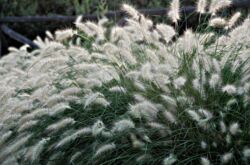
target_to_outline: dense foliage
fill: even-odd
[[[19,49],[10,48],[11,52],[0,60],[0,161],[3,165],[16,164],[73,164],[100,164],[104,165],[119,164],[129,165],[140,164],[156,165],[189,164],[200,164],[204,165],[215,164],[249,164],[250,152],[250,83],[250,21],[248,17],[239,27],[235,24],[240,16],[238,12],[229,19],[216,18],[217,11],[231,4],[228,0],[219,1],[215,0],[210,6],[209,12],[212,14],[207,32],[200,34],[188,28],[182,36],[177,35],[174,28],[166,24],[160,23],[154,25],[152,21],[139,13],[131,6],[123,5],[123,9],[129,14],[125,27],[116,26],[107,28],[108,20],[104,18],[97,23],[89,22],[81,22],[80,16],[75,22],[77,29],[57,30],[54,35],[47,31],[47,38],[43,41],[40,37],[35,41],[41,48],[32,52],[28,52],[25,45]],[[179,6],[178,0],[173,0],[168,16],[177,25],[180,16],[178,12]],[[206,6],[201,0],[196,11],[202,14]],[[212,33],[219,29],[224,33]]]

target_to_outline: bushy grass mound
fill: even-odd
[[[246,19],[241,25],[232,29],[239,15],[235,15],[229,20],[212,17],[210,24],[214,29],[208,28],[210,32],[200,34],[188,29],[183,35],[178,36],[173,27],[165,24],[154,24],[150,19],[146,18],[129,5],[123,5],[123,9],[127,12],[129,16],[124,27],[107,27],[107,19],[102,19],[98,23],[86,22],[82,23],[80,17],[76,21],[76,30],[68,29],[58,31],[54,34],[47,32],[47,37],[44,41],[39,38],[35,41],[41,48],[32,52],[28,52],[25,45],[19,49],[10,48],[11,52],[0,60],[0,163],[7,165],[45,164],[100,165],[127,165],[146,164],[150,165],[195,164],[207,165],[212,164],[249,164],[250,152],[250,53],[250,19]],[[178,2],[174,0],[169,15],[172,20],[178,25]],[[225,4],[219,4],[213,6],[213,15]],[[220,33],[212,33],[220,27]],[[202,12],[202,3],[197,11]]]

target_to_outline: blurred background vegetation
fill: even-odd
[[[115,10],[119,9],[120,5],[125,2],[133,5],[140,8],[159,7],[164,7],[169,4],[170,0],[114,0],[0,0],[0,11],[1,16],[13,16],[36,15],[51,15],[55,14],[72,15],[86,13],[99,13],[104,12],[108,10]],[[194,4],[195,0],[183,0],[180,2],[184,5]]]
[[[101,15],[109,10],[118,10],[122,3],[128,3],[139,8],[161,7],[165,7],[169,4],[170,0],[159,0],[155,1],[149,0],[0,0],[0,18],[6,16],[23,16],[46,15],[76,15],[88,13],[93,14],[97,14]],[[47,23],[11,23],[7,25],[11,28],[32,40],[38,35],[43,36],[46,30],[54,31],[56,29],[60,28],[64,28],[72,26],[72,24],[64,23],[56,23],[51,22]],[[21,44],[9,38],[2,35],[1,39],[2,39],[3,50],[2,51],[6,54],[7,46],[15,46],[17,47],[22,45]]]
[[[137,8],[148,8],[167,7],[172,0],[0,0],[0,18],[6,16],[23,16],[46,15],[76,15],[88,13],[93,14],[97,14],[101,15],[110,10],[119,10],[122,3],[126,3],[131,4]],[[60,23],[61,24],[51,22],[49,23],[44,23],[12,23],[7,25],[11,28],[32,40],[38,35],[43,37],[45,31],[48,30],[53,31],[57,29],[73,26],[72,24]],[[6,37],[2,38],[2,42],[5,47],[6,52],[6,46],[20,46],[21,44],[17,42]],[[181,0],[181,6],[194,5],[196,0]],[[163,20],[167,18],[162,18],[156,17],[155,20]]]

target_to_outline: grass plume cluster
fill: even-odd
[[[188,29],[179,37],[174,28],[166,24],[155,24],[131,6],[123,5],[123,9],[129,14],[124,27],[107,27],[107,19],[101,19],[98,23],[88,22],[82,22],[80,17],[75,21],[76,29],[69,29],[57,31],[54,35],[48,32],[45,41],[39,38],[35,41],[41,48],[32,52],[28,52],[25,45],[19,49],[10,48],[10,53],[0,60],[0,161],[2,165],[29,164],[70,164],[74,165],[87,164],[105,165],[118,164],[147,164],[151,165],[196,164],[208,165],[213,164],[249,164],[250,152],[250,59],[250,29],[250,18],[246,19],[241,25],[237,26],[225,19],[223,25],[215,21],[210,25],[221,29],[225,32],[220,35],[212,32],[200,33]],[[198,9],[203,13],[208,11],[202,8],[201,2]],[[216,19],[216,8],[213,12],[212,19]],[[179,9],[173,9],[175,14]],[[179,19],[172,19],[175,23]]]

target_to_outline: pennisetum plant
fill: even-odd
[[[201,0],[198,4],[197,13],[206,13],[206,6],[213,15],[208,26],[223,29],[224,33],[217,34],[211,30],[204,33],[195,32],[191,29],[187,29],[183,35],[178,36],[173,27],[169,25],[161,23],[154,25],[150,19],[145,17],[131,6],[124,4],[121,8],[130,15],[126,20],[126,25],[122,27],[116,26],[106,27],[107,19],[101,19],[98,23],[90,22],[82,22],[80,17],[75,21],[76,28],[57,31],[54,35],[47,31],[47,37],[43,41],[40,37],[35,41],[40,48],[29,53],[26,45],[19,49],[11,48],[8,55],[0,59],[0,161],[2,165],[26,164],[43,165],[64,164],[81,165],[146,164],[150,165],[197,164],[207,165],[226,164],[249,164],[250,156],[250,90],[250,29],[250,21],[248,17],[240,26],[236,24],[241,13],[237,13],[229,19],[216,16],[218,10],[231,4],[226,0],[220,1],[212,0],[210,4]],[[168,14],[173,22],[177,23],[179,19],[179,1],[174,0],[171,4],[171,10]]]

